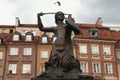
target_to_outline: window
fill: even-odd
[[[18,41],[19,39],[19,35],[13,35],[13,39],[14,41]]]
[[[92,44],[92,54],[99,54],[99,50],[98,45],[94,44]]]
[[[105,73],[110,74],[112,73],[112,64],[108,63],[109,64],[105,64]]]
[[[3,52],[1,51],[0,51],[0,58],[1,60],[3,56]]]
[[[82,53],[86,54],[87,52],[87,45],[85,44],[80,44],[79,48],[80,46],[80,53]]]
[[[41,64],[40,67],[40,73],[46,72],[45,71],[45,64]]]
[[[47,43],[47,37],[42,37],[42,43]]]
[[[2,33],[7,33],[6,29],[2,29]]]
[[[26,41],[32,41],[32,35],[26,35]]]
[[[9,64],[9,69],[8,69],[10,74],[16,74],[17,66],[17,64]]]
[[[18,55],[18,48],[10,48],[10,55]]]
[[[110,51],[110,46],[106,46],[108,45],[104,46],[103,47],[103,51],[105,55],[110,55],[111,54]]]
[[[81,67],[82,72],[88,72],[88,63],[84,62],[79,63],[82,64],[80,65]]]
[[[23,74],[27,74],[31,73],[31,65],[29,64],[23,64],[22,74],[23,72]]]
[[[98,35],[98,29],[94,28],[90,28],[92,29],[89,29],[88,34],[89,32],[89,36],[93,37],[97,37]]]
[[[32,48],[24,48],[24,55],[32,55]]]
[[[11,28],[9,33],[13,33],[13,28],[12,30]]]
[[[48,51],[41,51],[41,58],[48,58]]]
[[[120,59],[120,51],[117,51],[116,56],[117,59]]]
[[[96,73],[100,73],[100,64],[98,63],[94,63],[93,66],[93,72]]]

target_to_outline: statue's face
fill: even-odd
[[[64,15],[65,14],[61,12],[57,12],[55,16],[56,20],[62,20],[63,21],[65,17]]]

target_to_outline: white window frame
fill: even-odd
[[[87,73],[88,73],[88,63],[86,62],[81,62],[80,65],[82,72]]]
[[[26,41],[32,41],[32,35],[26,35]]]
[[[47,37],[43,36],[42,39],[42,43],[47,43],[48,42]]]
[[[93,63],[93,72],[96,73],[100,73],[101,72],[100,69],[100,63]]]
[[[91,47],[92,54],[99,54],[99,46],[96,44],[92,44]]]
[[[13,72],[10,74],[16,74],[17,70],[17,64],[9,64],[8,72],[10,73],[11,70]]]
[[[116,58],[119,59],[120,59],[120,52],[119,50],[116,54]]]
[[[23,64],[22,71],[23,74],[30,74],[31,72],[31,64]]]
[[[2,33],[7,33],[7,30],[3,28],[2,31]]]
[[[48,51],[46,50],[42,50],[41,53],[41,58],[48,58]]]
[[[104,67],[105,65],[105,73],[108,74],[112,74],[113,72],[112,64],[110,63],[105,63]]]
[[[22,55],[32,55],[32,48],[24,48],[24,54]]]
[[[104,55],[111,55],[111,50],[109,45],[104,45],[103,47],[103,51]]]
[[[46,72],[45,71],[45,64],[41,64],[40,67],[40,73]]]
[[[14,34],[13,37],[13,41],[19,41],[19,35]]]
[[[87,44],[79,44],[79,52],[83,54],[87,54]]]
[[[0,59],[3,59],[3,53],[4,52],[0,51]]]
[[[18,48],[10,48],[10,55],[18,55]]]

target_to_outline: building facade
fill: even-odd
[[[7,44],[6,55],[6,64],[5,69],[4,80],[30,80],[30,77],[31,79],[34,75],[35,77],[36,65],[36,44],[37,38],[32,35],[33,34],[28,32],[28,34],[27,32],[25,36],[20,36],[22,35],[18,32],[14,32],[10,37],[8,40]]]
[[[115,50],[115,46],[116,42],[115,37],[112,33],[112,31],[108,30],[110,29],[106,27],[101,25],[97,25],[97,26],[94,24],[79,24],[80,29],[81,27],[82,34],[80,35],[76,35],[75,39],[74,37],[75,42],[77,45],[77,57],[80,61],[82,72],[83,70],[83,75],[89,75],[93,76],[96,80],[100,79],[101,80],[118,80],[117,72],[116,59],[115,52],[116,54]]]
[[[15,30],[15,26],[13,25],[0,25],[0,33],[13,33]]]
[[[116,53],[116,57],[117,63],[116,61],[117,65],[117,69],[118,73],[117,71],[118,76],[118,80],[120,80],[120,43],[118,39],[118,42],[116,44],[116,48],[115,49]]]
[[[3,38],[0,38],[0,80],[3,80],[4,76],[4,73],[5,69],[4,71],[5,67],[4,69],[5,65],[5,60],[6,56],[5,58],[6,50],[6,44],[4,42]]]
[[[13,25],[13,33],[12,30],[10,32],[11,27],[7,32],[7,34],[4,34],[0,33],[0,42],[5,41],[5,44],[0,44],[0,72],[1,70],[0,79],[3,80],[30,80],[31,77],[37,76],[44,72],[45,68],[45,64],[49,59],[52,47],[52,45],[57,37],[52,33],[44,33],[39,31],[39,29],[36,24],[20,24],[20,22],[18,18],[17,17],[15,28]],[[79,26],[81,30],[81,34],[79,35],[72,36],[74,45],[74,57],[78,59],[80,62],[80,67],[83,73],[81,74],[85,75],[89,75],[93,76],[96,80],[100,79],[105,80],[119,80],[120,78],[120,59],[119,57],[120,49],[117,45],[120,38],[120,32],[111,30],[107,27],[99,24],[88,24],[78,23],[77,25]],[[9,25],[5,28],[8,29]],[[12,33],[13,34],[8,34],[8,33]]]
[[[38,36],[42,35],[42,32],[40,32],[38,27],[37,24],[22,24],[21,25],[20,20],[17,16],[15,19],[15,30],[20,32],[22,36],[23,35],[24,35],[28,32],[34,33],[33,34],[34,36]]]

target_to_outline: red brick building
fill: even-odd
[[[35,24],[34,27],[30,27],[34,25],[25,24],[17,25],[16,26],[17,30],[22,29],[20,30],[24,31],[26,25],[27,27],[28,32],[23,36],[21,34],[23,33],[17,31],[12,34],[0,34],[1,39],[5,39],[4,40],[6,44],[4,45],[0,45],[0,51],[2,51],[2,59],[0,59],[0,70],[2,74],[0,74],[0,78],[4,79],[5,80],[30,80],[31,77],[41,74],[44,70],[44,64],[47,60],[48,61],[50,55],[53,42],[55,38],[49,38],[50,35],[47,33],[43,34],[43,32],[39,32],[42,33],[40,36],[36,36],[32,34],[29,32],[29,28],[31,29],[35,28],[35,31],[38,31],[38,29]],[[97,24],[88,24],[78,23],[78,25],[81,29],[82,34],[78,35],[76,35],[73,38],[75,44],[74,49],[74,53],[75,57],[79,59],[81,65],[80,69],[81,68],[83,72],[82,74],[85,75],[89,75],[93,76],[98,80],[98,79],[109,80],[118,80],[119,77],[120,79],[120,57],[119,59],[120,48],[119,46],[115,46],[119,43],[120,36],[120,32],[110,30],[108,27]]]
[[[113,31],[110,31],[109,28],[101,25],[91,24],[79,24],[77,25],[81,28],[82,34],[78,35],[77,34],[75,38],[74,39],[74,40],[77,46],[77,54],[76,54],[78,59],[80,60],[81,68],[83,72],[83,75],[90,75],[94,77],[96,79],[114,80],[118,80],[117,71],[116,61],[115,50],[115,44],[117,40],[115,35],[114,35]]]
[[[14,32],[14,33],[9,36],[8,35],[9,39],[7,41],[6,58],[6,60],[5,73],[4,80],[30,80],[31,77],[35,76],[36,70],[35,71],[36,67],[36,46],[37,48],[36,44],[38,37],[34,37],[31,32],[26,33],[26,35],[24,36],[20,36],[22,35],[18,32]]]
[[[4,71],[5,67],[4,69],[5,65],[5,60],[6,56],[5,58],[6,50],[6,45],[3,38],[1,36],[0,39],[0,80],[3,80],[4,76],[4,73],[5,69]]]

